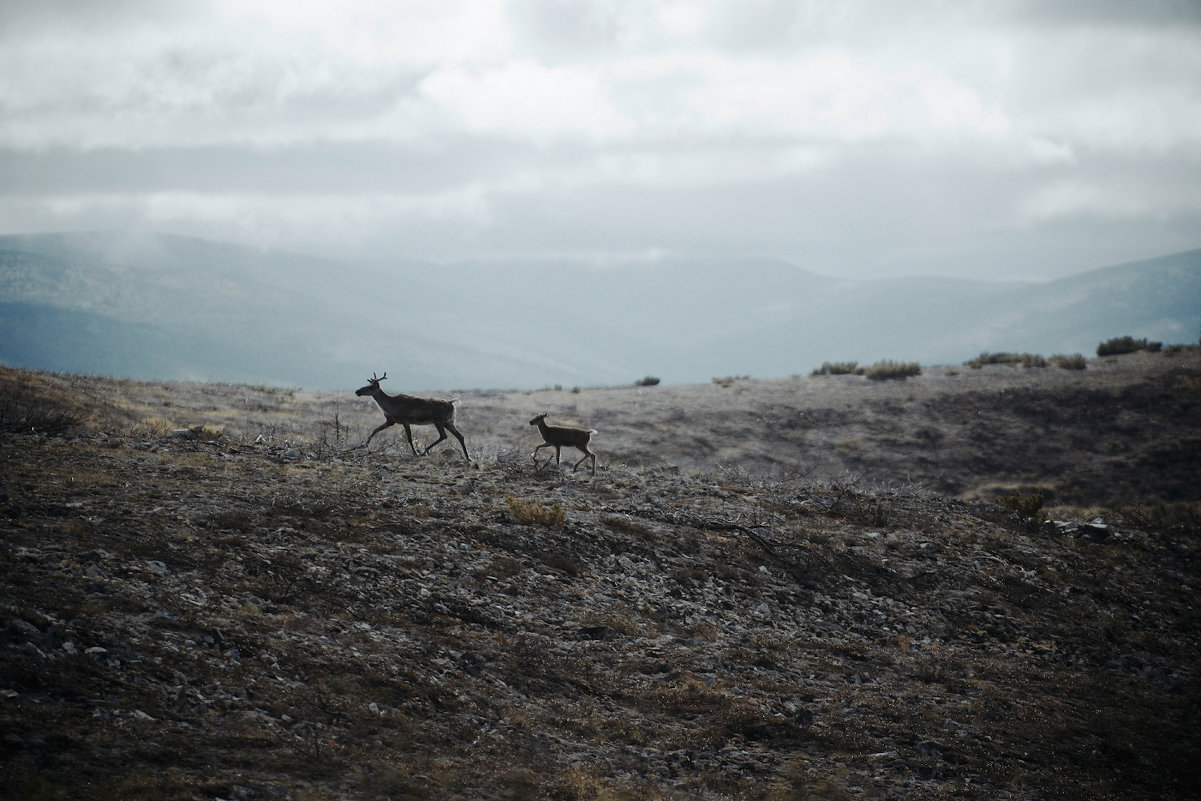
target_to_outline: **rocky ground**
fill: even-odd
[[[393,436],[354,448],[382,416],[359,398],[259,387],[151,384],[0,369],[0,572],[0,797],[18,799],[739,799],[1195,799],[1201,780],[1198,571],[1201,530],[1201,369],[1196,348],[1169,357],[1145,353],[1072,371],[989,368],[881,384],[843,376],[705,386],[462,394],[460,419],[476,464],[444,445],[420,460]],[[538,437],[525,421],[539,410],[597,428],[598,474],[533,465],[527,457]]]

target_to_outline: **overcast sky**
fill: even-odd
[[[280,1],[0,1],[0,233],[107,228],[151,229],[312,253],[387,258],[653,258],[661,255],[778,256],[817,272],[851,276],[930,274],[1000,278],[1045,278],[1201,246],[1201,4],[1193,0],[870,1],[740,0]]]

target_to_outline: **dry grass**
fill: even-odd
[[[540,501],[521,499],[511,496],[505,499],[510,512],[515,520],[519,523],[527,525],[539,525],[549,527],[560,527],[566,523],[566,515],[561,505],[556,502],[548,504]]]

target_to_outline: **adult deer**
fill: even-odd
[[[366,447],[375,434],[386,428],[396,424],[403,425],[407,440],[414,455],[426,455],[436,445],[447,438],[447,429],[457,438],[468,461],[473,461],[467,451],[463,435],[455,426],[455,405],[460,399],[423,398],[401,394],[389,395],[380,388],[380,381],[387,379],[387,373],[377,378],[374,372],[372,378],[368,380],[368,384],[355,392],[356,396],[371,396],[385,414],[385,422],[372,431],[361,447]],[[419,454],[414,446],[410,425],[435,425],[440,437]]]

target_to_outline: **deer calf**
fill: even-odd
[[[596,455],[588,449],[591,435],[596,434],[596,430],[547,425],[545,421],[547,413],[542,413],[532,419],[528,425],[537,425],[544,442],[535,448],[533,454],[533,459],[537,463],[537,452],[541,449],[547,447],[555,447],[555,463],[560,464],[560,449],[564,446],[574,447],[585,454],[574,466],[572,470],[578,470],[579,465],[591,458],[591,468],[594,475],[596,470]]]
[[[389,395],[380,388],[380,381],[387,379],[387,373],[377,379],[374,372],[372,378],[368,380],[368,385],[356,390],[356,396],[371,396],[385,414],[385,422],[372,431],[361,447],[366,447],[375,434],[391,425],[402,424],[413,455],[418,455],[411,434],[410,425],[434,425],[441,436],[426,448],[421,455],[425,455],[436,445],[447,438],[447,429],[457,438],[468,461],[473,461],[468,454],[463,436],[455,425],[455,408],[458,398],[450,400],[416,397],[402,394]]]

